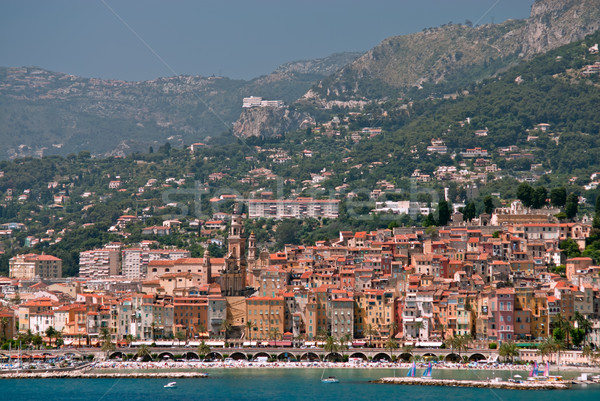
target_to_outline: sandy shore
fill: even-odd
[[[0,379],[29,378],[193,378],[205,376],[207,371],[214,369],[245,369],[249,368],[272,369],[321,369],[325,368],[336,369],[408,369],[412,364],[408,363],[364,362],[346,362],[342,363],[326,362],[260,362],[238,361],[219,362],[181,361],[146,362],[127,361],[123,362],[107,361],[101,361],[89,365],[82,369],[66,371],[39,370],[23,371],[0,371]],[[523,365],[510,366],[506,365],[469,367],[465,365],[448,363],[435,365],[435,370],[460,370],[478,372],[523,372],[522,376],[526,377],[530,367]],[[600,374],[600,367],[560,367],[561,372],[589,373],[596,375]],[[420,369],[425,368],[427,364],[417,364]],[[552,366],[550,371],[557,372],[556,366]],[[421,379],[416,383],[422,383]]]

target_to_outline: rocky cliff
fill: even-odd
[[[304,99],[316,104],[333,101],[366,100],[401,97],[412,90],[429,86],[429,92],[424,94],[455,91],[473,81],[491,76],[522,58],[529,58],[562,45],[576,41],[600,29],[600,0],[539,0],[534,3],[529,19],[523,20],[509,20],[499,24],[488,24],[474,27],[463,25],[447,25],[437,28],[430,28],[414,34],[387,38],[374,48],[335,74],[322,80],[305,95]]]
[[[528,57],[581,39],[587,35],[600,30],[600,0],[538,0],[532,5],[531,14],[526,26],[522,30],[520,35],[523,39],[523,54]]]
[[[266,137],[272,137],[307,126],[313,120],[308,114],[292,111],[286,107],[256,107],[252,108],[244,109],[238,120],[234,123],[234,135],[241,137],[259,136]]]

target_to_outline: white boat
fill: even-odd
[[[328,378],[324,378],[325,368],[322,373],[321,380],[322,383],[329,383],[327,384],[335,383],[339,383],[339,380],[333,376],[329,376]]]
[[[176,382],[169,382],[168,384],[164,385],[164,388],[172,388],[176,387]]]

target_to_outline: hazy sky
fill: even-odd
[[[247,79],[270,73],[278,66],[289,61],[322,57],[336,52],[369,50],[386,37],[411,33],[450,22],[462,23],[466,20],[481,24],[528,17],[533,0],[213,0],[117,0],[0,0],[0,66],[38,66],[48,69],[82,76],[131,80],[142,80],[177,74],[217,75]]]

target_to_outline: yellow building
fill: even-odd
[[[251,322],[252,326],[250,333],[250,340],[258,340],[279,339],[284,333],[284,297],[252,297],[246,299],[247,322]]]

